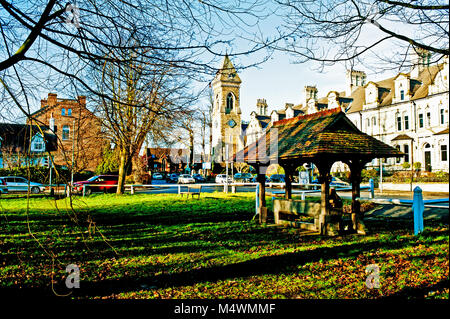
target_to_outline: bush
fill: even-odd
[[[30,181],[45,184],[49,184],[50,172],[49,167],[33,166],[31,167],[17,167],[8,169],[4,168],[0,168],[0,176],[20,176],[30,180]],[[52,175],[52,184],[65,184],[71,181],[71,171],[60,166],[56,166],[53,170]],[[82,171],[74,174],[74,181],[85,180],[89,178],[95,174],[89,171]]]
[[[414,182],[434,182],[436,183],[449,182],[449,173],[440,171],[438,172],[428,172],[419,176],[415,176],[413,179]],[[385,182],[402,183],[411,183],[411,171],[399,171],[395,172],[393,176],[388,178],[384,179]]]
[[[372,179],[375,181],[377,181],[379,176],[379,174],[377,170],[373,169],[363,169],[361,173],[362,182],[369,182],[370,179]]]
[[[414,170],[419,171],[421,168],[421,164],[422,166],[421,162],[416,162],[412,164],[414,165],[413,166]]]
[[[402,165],[403,169],[405,169],[405,170],[410,168],[411,166],[409,162],[404,162]]]

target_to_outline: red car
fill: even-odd
[[[97,175],[92,177],[85,181],[74,182],[74,191],[81,193],[83,192],[83,185],[85,185],[85,195],[89,195],[93,192],[115,192],[117,189],[118,179],[118,175]]]

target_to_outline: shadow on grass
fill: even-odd
[[[377,241],[362,243],[344,245],[337,247],[323,247],[301,252],[289,253],[273,256],[266,256],[251,260],[222,266],[215,266],[207,268],[195,269],[179,273],[170,274],[164,273],[160,275],[145,275],[145,267],[141,267],[143,276],[139,278],[128,278],[108,280],[103,280],[100,282],[81,282],[82,288],[74,290],[74,296],[84,297],[103,296],[133,291],[141,291],[143,285],[149,287],[162,288],[192,285],[197,283],[210,281],[212,282],[234,278],[268,274],[276,274],[289,273],[296,270],[300,266],[309,263],[330,260],[338,258],[343,258],[354,257],[372,250],[385,249],[396,249],[421,244],[405,239],[392,242],[385,242],[381,243]],[[17,293],[17,291],[12,290],[12,293]],[[400,292],[399,297],[404,296]],[[64,290],[60,286],[59,290]]]
[[[423,298],[427,293],[438,291],[446,288],[450,288],[450,284],[449,279],[444,279],[435,284],[431,285],[423,285],[419,287],[406,287],[395,293],[391,295],[380,298],[386,300],[396,299],[417,298]]]

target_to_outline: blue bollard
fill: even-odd
[[[416,235],[423,231],[424,228],[423,221],[424,204],[423,199],[422,192],[421,188],[418,185],[414,190],[413,204],[412,207],[414,218],[414,234]]]
[[[256,195],[256,201],[255,206],[256,214],[258,213],[259,203],[259,184],[256,185],[256,191],[255,189]]]
[[[372,179],[369,180],[370,192],[370,198],[373,199],[374,197],[374,180]]]

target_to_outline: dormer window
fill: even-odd
[[[34,152],[41,152],[45,151],[45,144],[41,134],[39,133],[32,138],[31,145],[31,151]]]
[[[66,115],[66,111],[65,108],[62,108],[61,113],[62,116],[65,116]]]

